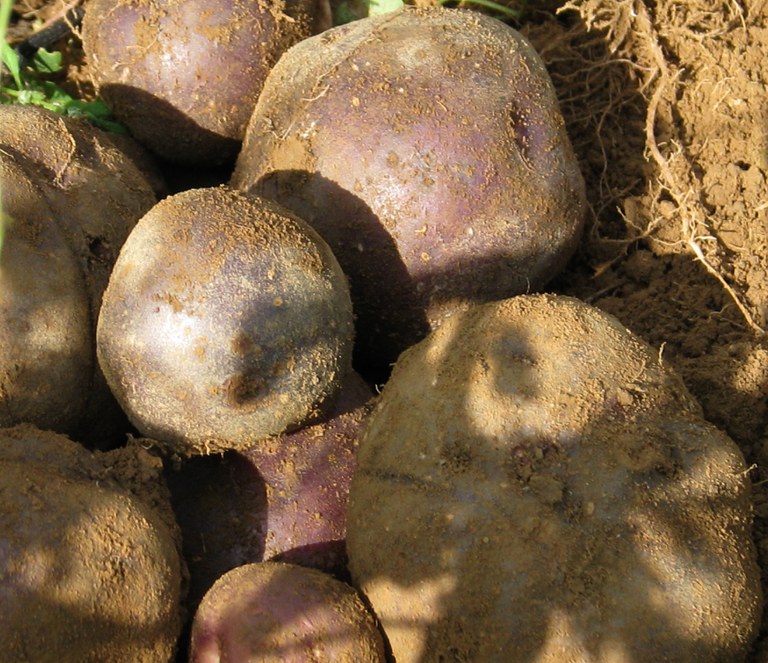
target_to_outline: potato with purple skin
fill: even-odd
[[[195,615],[192,627],[190,663],[216,663],[223,661],[242,663],[385,663],[384,644],[373,617],[353,588],[330,576],[316,570],[278,562],[267,562],[238,567],[221,577],[206,595]]]
[[[338,393],[343,377],[350,369],[354,325],[347,281],[330,249],[310,227],[275,203],[223,187],[185,191],[160,201],[139,222],[122,248],[105,293],[97,331],[97,355],[107,381],[132,423],[143,434],[164,444],[170,450],[183,456],[244,448],[319,416]]]
[[[90,0],[83,22],[83,43],[93,80],[103,99],[137,139],[157,154],[173,162],[195,164],[232,162],[240,146],[248,119],[269,70],[288,47],[311,35],[324,6],[317,0],[270,0],[266,2],[247,0]]]
[[[489,663],[652,663],[735,663],[744,661],[759,627],[762,599],[751,526],[750,484],[745,459],[733,440],[702,419],[700,408],[678,377],[663,365],[658,352],[630,333],[614,318],[573,298],[539,295],[485,304],[458,314],[400,357],[370,419],[358,451],[358,470],[351,485],[347,540],[351,575],[379,617],[397,663],[427,663],[462,660]]]
[[[326,418],[294,432],[276,436],[242,451],[186,460],[176,469],[167,469],[167,479],[172,492],[174,508],[183,534],[185,556],[190,562],[190,604],[193,608],[217,578],[236,566],[268,560],[278,560],[318,569],[342,577],[347,576],[345,544],[348,490],[354,472],[357,445],[372,404],[372,390],[355,374],[350,374]]]
[[[553,86],[540,58],[520,33],[496,20],[474,12],[406,7],[401,11],[360,20],[307,39],[287,51],[269,75],[252,116],[232,180],[233,186],[275,199],[303,217],[327,240],[350,279],[358,323],[358,355],[364,362],[385,366],[454,311],[473,302],[493,300],[540,288],[567,263],[580,237],[586,208],[584,183],[564,125]]]

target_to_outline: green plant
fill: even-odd
[[[82,118],[102,129],[116,133],[127,133],[125,128],[115,120],[107,106],[99,99],[88,101],[74,98],[56,83],[44,77],[62,70],[62,56],[60,52],[52,52],[39,48],[28,65],[23,62],[17,52],[3,40],[2,49],[2,62],[9,74],[0,86],[0,103],[37,105],[64,115]]]
[[[5,38],[9,22],[12,5],[12,0],[3,0],[0,4],[0,42],[3,46],[3,54],[7,48]],[[2,249],[6,226],[10,223],[0,204],[0,253]],[[2,198],[2,191],[0,187],[0,201]]]

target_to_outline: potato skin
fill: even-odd
[[[520,33],[496,20],[474,12],[406,7],[401,11],[360,20],[307,39],[288,50],[269,75],[255,109],[231,181],[234,186],[273,198],[303,217],[327,240],[350,279],[358,321],[360,356],[384,366],[453,311],[472,302],[493,300],[539,288],[566,264],[580,238],[586,206],[583,180],[566,132],[553,87],[541,60]]]
[[[349,485],[354,472],[357,445],[372,404],[372,391],[355,373],[345,380],[339,396],[324,419],[294,432],[276,436],[238,452],[188,459],[166,473],[175,510],[183,534],[185,557],[189,560],[190,576],[189,604],[193,609],[219,576],[235,567],[248,563],[276,560],[318,569],[342,578],[348,577],[345,552],[346,519]]]
[[[144,435],[156,439],[181,456],[248,446],[317,416],[338,391],[342,377],[350,370],[353,325],[348,283],[326,244],[304,222],[272,202],[223,187],[186,191],[164,199],[140,220],[123,247],[106,290],[97,331],[97,356],[110,387],[132,422]]]
[[[178,534],[160,484],[159,468],[141,451],[125,449],[98,457],[64,436],[48,433],[27,425],[0,430],[0,601],[3,617],[0,621],[0,648],[3,660],[18,663],[81,663],[85,661],[108,661],[112,663],[172,663],[181,629],[181,599],[184,569],[179,553]]]
[[[83,43],[94,82],[106,103],[137,139],[159,155],[173,162],[190,163],[221,163],[233,160],[242,140],[247,122],[269,69],[288,47],[311,34],[316,7],[314,0],[272,0],[265,2],[246,0],[90,0],[83,24]]]
[[[0,428],[23,422],[33,422],[41,427],[63,431],[73,430],[85,414],[95,362],[95,346],[84,279],[80,267],[57,225],[55,217],[41,191],[19,165],[4,153],[0,152],[0,206],[11,222],[6,230],[0,257]]]
[[[211,663],[215,661],[236,661],[240,663],[385,663],[383,642],[374,620],[353,588],[319,571],[280,562],[266,562],[241,566],[221,577],[206,595],[195,616],[192,627],[190,663]]]
[[[61,293],[67,282],[72,282],[72,292],[65,296],[70,300],[85,297],[90,313],[84,329],[73,323],[67,333],[89,337],[88,361],[81,364],[76,373],[83,394],[73,394],[71,389],[64,389],[49,403],[52,411],[66,394],[74,398],[73,404],[63,409],[60,414],[68,413],[67,420],[59,419],[53,427],[93,446],[107,448],[124,442],[127,421],[112,397],[95,360],[95,329],[102,296],[120,248],[138,219],[157,202],[151,186],[129,158],[111,142],[105,133],[82,121],[33,106],[0,105],[0,148],[7,157],[13,160],[39,190],[53,215],[56,228],[49,231],[53,235],[61,235],[74,256],[80,272],[80,283],[77,287],[65,270],[61,272],[61,282],[56,286]],[[25,279],[40,278],[39,286],[57,272],[50,266],[43,270],[30,270]],[[39,418],[2,420],[5,426],[27,420],[48,428],[52,420]],[[75,404],[84,396],[88,400],[78,419],[74,412]],[[26,223],[24,210],[19,210],[19,223]],[[50,391],[56,391],[55,382],[50,381]],[[41,410],[47,408],[41,400],[38,406]]]
[[[398,663],[462,660],[513,663],[634,663],[664,661],[680,663],[743,661],[758,627],[761,598],[751,527],[750,487],[743,455],[728,437],[701,419],[700,409],[677,377],[663,367],[656,352],[631,334],[613,318],[577,300],[553,296],[522,296],[459,313],[400,358],[370,419],[358,452],[358,471],[351,486],[347,538],[351,575],[378,615]]]
[[[57,222],[81,264],[87,287],[95,326],[102,295],[121,246],[140,217],[154,205],[156,200],[152,187],[130,159],[112,143],[107,134],[84,122],[34,106],[0,105],[0,145],[28,174],[40,188],[56,216]]]

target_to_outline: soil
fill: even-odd
[[[562,7],[547,0],[527,6],[520,28],[543,56],[557,89],[565,119],[587,183],[590,208],[589,227],[576,257],[548,289],[580,298],[618,317],[621,322],[654,346],[677,371],[703,407],[706,418],[727,432],[739,444],[751,469],[755,518],[754,533],[762,566],[764,593],[768,595],[768,280],[768,106],[765,59],[768,54],[768,1],[752,0],[573,0]],[[24,21],[53,15],[64,4],[55,0],[26,0],[17,6]],[[750,663],[768,662],[768,618],[764,620]],[[71,79],[87,91],[76,57]]]

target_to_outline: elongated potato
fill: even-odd
[[[81,421],[85,413],[95,364],[95,349],[84,279],[80,267],[57,224],[56,219],[41,191],[18,164],[4,153],[0,152],[0,204],[8,223],[0,256],[0,427],[25,422],[33,422],[42,427],[63,431],[73,430]]]
[[[28,421],[74,435],[77,439],[102,448],[123,443],[128,423],[111,395],[95,359],[95,329],[102,296],[119,250],[137,220],[156,202],[152,188],[130,159],[101,131],[83,121],[66,117],[35,106],[0,105],[0,150],[30,182],[49,209],[44,218],[25,203],[9,212],[15,219],[9,232],[9,243],[30,224],[36,228],[34,262],[29,254],[24,260],[22,280],[14,285],[4,284],[5,298],[14,297],[14,304],[4,310],[0,324],[19,320],[24,308],[33,307],[42,290],[54,288],[58,294],[52,298],[45,314],[57,321],[47,326],[39,318],[34,326],[34,334],[48,335],[47,348],[23,346],[31,336],[17,333],[0,343],[13,350],[0,369],[5,375],[35,365],[36,380],[26,382],[24,399],[35,398],[44,392],[52,395],[49,402],[38,398],[37,412],[52,411],[53,415],[37,416],[27,407],[27,416],[20,417],[7,390],[0,398],[7,401],[0,422],[7,425]],[[59,382],[66,372],[57,372],[50,360],[72,358],[55,337],[55,326],[71,337],[88,338],[88,349],[78,359],[65,384]],[[80,322],[60,314],[66,303],[76,300],[86,307],[88,317]],[[0,186],[11,195],[20,188],[19,178],[2,172]],[[63,269],[61,251],[52,249],[52,243],[63,244],[74,259],[74,264]],[[8,263],[22,260],[21,253],[11,248],[3,252]],[[53,369],[47,381],[44,363]],[[2,278],[9,278],[10,266]],[[72,276],[73,267],[80,273]]]
[[[515,663],[652,663],[718,663],[743,661],[757,630],[761,607],[759,577],[751,534],[750,487],[743,455],[727,436],[702,419],[700,409],[676,376],[662,366],[658,353],[628,332],[613,318],[577,300],[554,296],[522,296],[455,315],[425,340],[402,355],[371,416],[358,452],[358,471],[351,486],[347,539],[351,574],[379,617],[398,663],[424,663],[451,660]]]
[[[349,484],[354,473],[356,447],[371,407],[372,393],[357,375],[349,375],[326,418],[296,431],[276,436],[240,451],[211,456],[190,458],[181,463],[178,469],[168,470],[167,475],[190,569],[190,604],[193,608],[218,577],[233,568],[248,563],[277,560],[314,568],[342,577],[347,577],[345,542]]]

